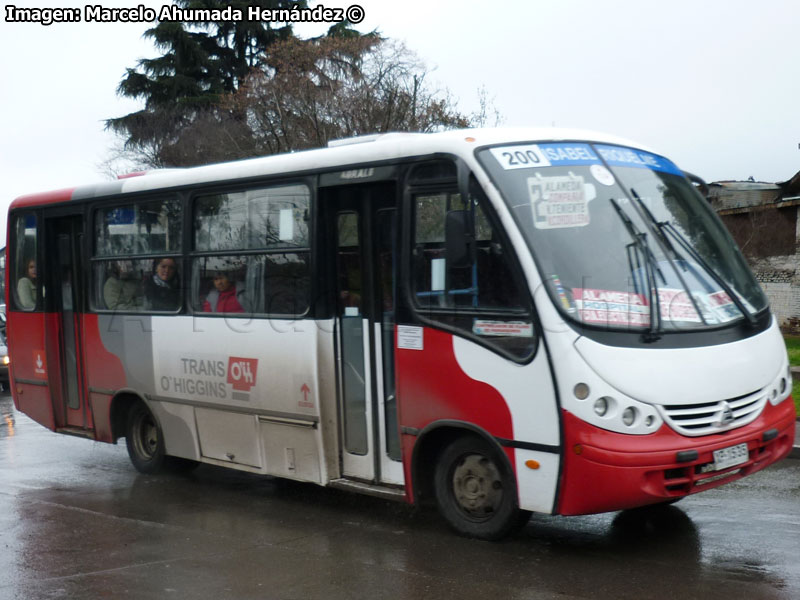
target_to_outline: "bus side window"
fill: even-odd
[[[35,214],[26,214],[16,217],[14,225],[15,245],[15,254],[16,258],[12,273],[12,290],[15,303],[18,309],[28,311],[34,310],[37,304],[38,294],[37,233],[37,223]]]
[[[175,312],[181,308],[185,275],[181,271],[180,253],[182,249],[182,204],[176,196],[166,196],[155,199],[148,199],[96,208],[93,217],[95,239],[92,256],[93,306],[96,310],[126,312]]]
[[[478,306],[484,308],[512,308],[525,309],[524,304],[506,250],[494,228],[492,228],[481,204],[476,202],[474,213],[475,217],[476,269],[478,276]]]
[[[481,342],[521,359],[529,357],[535,346],[535,340],[530,301],[521,279],[515,272],[512,255],[489,216],[487,199],[473,179],[469,197],[465,202],[457,191],[416,194],[413,198],[414,216],[412,238],[411,276],[412,296],[422,318],[478,338]],[[448,264],[446,253],[446,227],[448,216],[456,214],[466,225],[464,245],[467,249],[467,258],[460,264]]]
[[[474,242],[471,246],[472,254],[467,264],[459,265],[447,264],[445,253],[445,224],[448,213],[465,210],[459,194],[451,193],[441,193],[436,195],[421,195],[416,198],[415,228],[412,271],[416,298],[419,305],[428,306],[466,307],[480,309],[524,309],[519,291],[503,245],[488,219],[483,204],[475,197],[470,199],[472,206],[466,210],[470,228],[470,236]]]
[[[238,190],[225,193],[201,194],[194,199],[192,216],[194,233],[191,287],[193,311],[207,313],[218,312],[268,315],[278,317],[295,317],[304,315],[308,311],[310,299],[310,248],[309,233],[311,192],[306,184],[298,183]]]

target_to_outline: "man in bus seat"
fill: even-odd
[[[144,284],[145,306],[148,310],[163,311],[175,311],[180,305],[180,278],[177,272],[177,266],[175,260],[171,258],[154,259],[153,275],[145,280]]]
[[[244,297],[245,291],[243,283],[238,281],[233,281],[229,272],[225,270],[219,270],[214,272],[213,281],[214,288],[209,292],[203,305],[203,312],[232,313],[241,313],[245,312],[243,305],[245,304]]]
[[[115,261],[110,264],[108,277],[103,286],[103,298],[107,309],[114,310],[141,310],[143,303],[143,292],[141,282],[137,277],[131,261]]]

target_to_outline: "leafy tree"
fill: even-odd
[[[121,94],[146,100],[144,110],[107,122],[109,127],[126,136],[125,154],[135,157],[140,165],[151,167],[196,165],[323,146],[331,139],[391,131],[426,131],[486,124],[489,103],[484,89],[480,94],[481,109],[475,116],[460,113],[449,93],[431,86],[429,70],[404,45],[380,37],[377,33],[361,34],[345,22],[332,26],[325,36],[304,40],[296,38],[287,27],[265,37],[252,23],[207,23],[209,33],[156,27],[148,32],[167,50],[161,58],[140,61],[139,69],[130,69],[120,85]],[[207,6],[218,2],[182,2]]]
[[[436,89],[428,83],[429,73],[419,59],[403,45],[376,36],[329,35],[311,40],[292,38],[274,44],[267,51],[260,67],[253,70],[239,90],[225,98],[222,104],[233,114],[244,115],[250,136],[227,139],[225,151],[229,159],[249,155],[265,155],[324,146],[329,140],[360,135],[393,131],[428,132],[446,128],[467,127],[475,123],[473,118],[458,111],[448,92]]]

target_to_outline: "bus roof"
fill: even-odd
[[[148,171],[141,176],[131,177],[22,196],[12,202],[9,210],[34,206],[120,194],[258,177],[287,173],[300,173],[305,171],[346,169],[351,166],[440,153],[464,156],[483,146],[517,142],[586,140],[623,145],[648,150],[640,144],[610,135],[587,130],[547,128],[488,128],[452,130],[435,133],[390,133],[370,135],[331,141],[327,148],[321,148],[182,169],[168,169]]]

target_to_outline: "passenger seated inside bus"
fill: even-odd
[[[20,277],[17,286],[17,293],[19,302],[22,308],[27,309],[31,309],[35,307],[36,299],[36,280],[37,272],[35,259],[31,258],[25,262],[26,267],[24,276]]]
[[[114,261],[109,264],[108,275],[103,287],[103,298],[106,308],[110,310],[128,310],[137,311],[142,309],[144,301],[144,293],[141,278],[137,273],[131,261]]]
[[[175,260],[171,258],[154,259],[153,270],[153,275],[144,281],[145,309],[159,311],[173,311],[180,307],[180,278]]]
[[[225,270],[219,270],[214,272],[213,279],[213,289],[210,290],[203,305],[202,312],[233,313],[244,313],[246,303],[244,298],[245,294],[244,284],[239,281],[235,281],[233,274]]]

